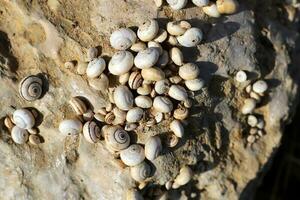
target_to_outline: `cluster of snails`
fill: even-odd
[[[192,0],[192,3],[198,7],[202,8],[203,12],[209,16],[211,17],[215,17],[215,18],[219,17],[223,14],[232,14],[236,12],[237,12],[239,5],[237,1],[238,0],[217,0],[213,2],[209,0]],[[166,1],[170,7],[174,10],[180,10],[187,6],[188,0],[166,0]],[[164,3],[164,1],[162,0],[154,0],[154,2],[157,7],[161,7]]]
[[[42,142],[42,138],[38,133],[38,129],[34,126],[36,126],[36,118],[38,115],[37,111],[33,109],[22,108],[20,109],[15,110],[12,116],[7,116],[4,120],[4,124],[11,133],[11,137],[13,141],[17,144],[25,144],[28,140],[30,144],[36,145],[40,144]]]
[[[259,137],[263,136],[264,132],[265,123],[263,118],[254,114],[253,113],[258,104],[260,103],[265,94],[268,89],[268,86],[265,80],[258,80],[251,84],[245,87],[246,93],[250,96],[244,100],[244,103],[241,109],[242,114],[247,115],[247,123],[250,127],[249,135],[247,138],[247,142],[250,144],[254,143]],[[236,82],[242,83],[246,81],[247,79],[247,74],[246,72],[241,70],[241,71],[237,72],[235,78]]]

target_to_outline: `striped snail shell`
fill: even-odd
[[[111,126],[104,130],[104,135],[106,144],[110,147],[109,148],[115,151],[119,151],[125,149],[129,146],[130,142],[130,138],[127,132],[124,130],[119,126]]]
[[[96,143],[100,140],[101,136],[101,130],[97,124],[93,121],[88,121],[90,122],[86,122],[83,127],[83,134],[86,140],[91,143]]]
[[[37,76],[33,75],[30,75],[21,80],[21,81],[19,85],[19,90],[20,96],[24,99],[28,101],[33,101],[38,99],[42,96],[43,90],[43,82],[41,78]]]
[[[138,182],[142,182],[143,181],[149,177],[150,177],[151,173],[151,167],[144,161],[138,165],[135,166],[130,168],[130,172],[131,176],[134,180]]]

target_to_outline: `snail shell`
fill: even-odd
[[[171,45],[174,46],[178,46],[179,44],[177,38],[175,36],[169,35],[168,40],[167,42]]]
[[[170,127],[171,131],[173,131],[176,136],[180,138],[182,138],[184,134],[184,129],[180,121],[178,120],[174,120],[170,123]]]
[[[108,88],[109,84],[109,80],[106,74],[102,73],[98,78],[88,79],[88,83],[90,87],[98,91],[104,91]]]
[[[135,102],[136,106],[137,106],[144,109],[151,108],[152,106],[152,99],[150,97],[141,95],[142,96],[138,96],[135,98]]]
[[[149,95],[151,93],[152,89],[150,84],[143,84],[142,86],[137,89],[137,93],[140,95]]]
[[[145,157],[145,153],[143,147],[141,145],[135,144],[133,144],[126,149],[121,151],[120,153],[120,157],[124,164],[128,166],[135,166],[139,164],[144,161]]]
[[[168,51],[164,50],[162,54],[159,58],[156,64],[158,67],[162,67],[166,66],[169,62],[169,55]]]
[[[94,122],[92,121],[88,121],[90,122],[86,122],[83,127],[83,134],[86,140],[91,143],[98,143],[96,142],[100,141],[101,135],[101,130],[98,125]]]
[[[153,40],[153,41],[161,43],[165,41],[167,39],[168,35],[167,31],[164,29],[159,29],[159,30],[156,36]]]
[[[188,63],[179,68],[179,73],[178,71],[179,76],[185,80],[192,80],[197,78],[200,72],[199,68],[196,64],[192,63]]]
[[[172,134],[169,134],[167,137],[166,142],[167,146],[172,148],[173,147],[174,147],[178,144],[179,140],[179,139],[176,135]]]
[[[109,112],[111,113],[106,114],[104,120],[106,124],[113,124],[114,121],[116,117],[115,116],[113,112]]]
[[[86,73],[88,78],[95,78],[99,76],[105,69],[106,65],[105,60],[102,58],[96,58],[89,62],[88,67],[87,65]]]
[[[141,74],[144,80],[155,81],[157,81],[165,79],[165,73],[160,69],[156,67],[152,67],[150,68],[142,69]]]
[[[256,116],[254,115],[248,115],[247,120],[248,125],[252,127],[256,127],[258,122],[258,120]]]
[[[127,86],[118,86],[115,90],[113,94],[114,98],[114,103],[115,101],[116,106],[122,110],[128,110],[132,108],[134,102],[133,95]]]
[[[124,128],[126,131],[133,131],[137,128],[137,124],[133,123],[129,123],[131,124],[126,124]]]
[[[188,95],[184,87],[183,87],[179,85],[172,85],[169,90],[168,93],[170,97],[179,101],[186,101],[184,100],[188,99]]]
[[[174,111],[174,118],[179,120],[183,120],[187,118],[189,113],[189,111],[186,107],[180,106],[178,106],[180,107],[175,110]]]
[[[6,128],[10,130],[15,126],[13,122],[12,121],[11,116],[6,116],[4,120],[4,124]]]
[[[196,46],[202,41],[203,37],[203,33],[201,29],[192,27],[194,28],[192,28],[188,29],[182,36],[178,36],[177,39],[180,45],[184,46],[185,47],[194,47]]]
[[[81,121],[80,121],[77,119],[71,119],[67,120],[63,120],[60,124],[59,127],[59,131],[63,134],[67,136],[68,135],[78,135],[82,130],[82,125]]]
[[[205,84],[203,80],[201,79],[194,79],[192,80],[186,80],[185,83],[186,87],[191,91],[198,91],[203,88],[204,84]]]
[[[175,75],[177,76],[173,76],[169,78],[170,82],[174,84],[179,84],[183,79],[179,76]]]
[[[105,141],[109,148],[115,151],[119,151],[125,149],[129,146],[130,142],[130,138],[127,132],[124,130],[119,126],[111,126],[104,130],[103,130]]]
[[[131,47],[136,41],[137,37],[135,33],[135,32],[128,28],[122,28],[117,30],[112,33],[110,39],[110,43],[112,47],[118,50],[125,50]]]
[[[167,97],[158,96],[154,98],[153,105],[154,109],[158,111],[158,112],[167,113],[172,111],[173,109],[173,104],[171,100]]]
[[[126,200],[144,200],[143,196],[142,195],[138,190],[134,189],[129,189],[126,194]]]
[[[141,86],[143,81],[141,73],[137,71],[133,72],[130,75],[128,82],[128,84],[130,88],[135,90]]]
[[[24,129],[28,129],[32,128],[35,124],[35,119],[33,115],[29,110],[25,109],[21,108],[23,109],[19,109],[15,111],[14,110],[13,117],[13,121],[17,127]]]
[[[186,0],[167,0],[167,2],[173,10],[179,10],[185,7],[188,1]]]
[[[87,112],[87,108],[85,103],[79,98],[77,97],[73,97],[69,102],[72,107],[73,108],[77,115],[82,115]]]
[[[183,55],[180,49],[176,47],[173,47],[170,51],[169,53],[170,55],[171,60],[177,65],[179,66],[183,65]]]
[[[209,16],[212,17],[217,18],[221,16],[221,14],[219,12],[215,3],[210,3],[206,6],[202,7],[203,12]]]
[[[16,126],[15,125],[12,129],[11,133],[12,139],[15,143],[19,144],[23,144],[27,141],[29,136],[27,130],[20,128]]]
[[[138,165],[135,166],[130,168],[130,172],[131,176],[134,180],[138,182],[142,182],[148,178],[149,176],[150,178],[151,173],[151,169],[150,165],[149,165],[144,161]]]
[[[155,159],[155,158],[159,156],[159,155],[162,150],[162,146],[161,139],[157,136],[153,136],[148,139],[145,144],[145,155],[147,159],[151,161]]]
[[[241,83],[246,81],[247,79],[247,75],[245,71],[241,70],[237,72],[235,77],[236,81]]]
[[[159,57],[159,51],[155,48],[151,47],[146,49],[145,50],[139,51],[134,60],[134,63],[136,67],[141,69],[148,68],[152,67],[158,61]]]
[[[256,106],[256,100],[251,98],[246,99],[244,101],[244,105],[243,105],[241,110],[242,114],[248,114],[252,113]]]
[[[139,39],[145,42],[151,41],[151,40],[155,38],[158,32],[159,28],[159,26],[156,20],[152,19],[150,20],[148,20],[141,25],[138,29],[137,34]]]
[[[146,44],[143,42],[138,42],[134,44],[133,44],[130,49],[135,52],[138,52],[147,48]]]
[[[37,76],[33,75],[26,77],[23,79],[21,81],[19,85],[19,90],[20,96],[24,99],[28,101],[33,101],[38,99],[42,96],[43,90],[43,83],[42,79]]]
[[[130,75],[130,73],[128,72],[124,74],[123,74],[118,77],[118,80],[121,85],[126,85],[127,81],[128,82]]]
[[[162,55],[163,51],[163,49],[160,43],[153,41],[149,41],[148,44],[148,48],[152,48],[156,49],[159,53],[159,55]]]
[[[168,93],[170,87],[170,83],[168,79],[164,79],[164,80],[157,81],[155,84],[154,88],[156,92],[156,93],[161,95],[162,94]]]
[[[193,172],[190,167],[186,166],[185,166],[181,168],[179,173],[175,179],[174,182],[174,184],[176,184],[180,186],[187,184],[192,178],[193,176]]]
[[[134,56],[128,51],[119,51],[113,55],[109,63],[108,68],[111,74],[112,73],[114,75],[121,75],[126,73],[129,72],[133,65]]]
[[[237,1],[235,0],[217,0],[216,2],[217,10],[218,10],[220,14],[232,14],[236,12],[237,12],[239,5]]]
[[[191,28],[191,26],[188,22],[184,21],[175,21],[173,22],[169,22],[167,25],[167,30],[170,35],[175,36],[179,36],[184,34],[187,30]]]
[[[260,94],[264,93],[268,88],[268,87],[267,83],[263,80],[258,80],[260,81],[256,81],[252,86],[252,90],[257,93]]]
[[[201,7],[205,6],[209,4],[209,0],[192,0],[193,4],[194,4],[199,7]]]
[[[124,124],[126,120],[126,117],[127,113],[119,108],[117,107],[116,106],[113,110],[113,115],[114,113],[115,118],[113,122],[114,125],[120,124]]]
[[[143,109],[139,108],[140,107],[136,107],[131,109],[127,112],[126,119],[126,121],[132,123],[134,123],[140,121],[143,117],[144,113]]]

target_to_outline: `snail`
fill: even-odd
[[[130,88],[135,90],[141,86],[143,81],[141,74],[139,71],[135,71],[131,73],[128,80],[128,84]]]
[[[112,47],[118,50],[125,50],[131,47],[136,41],[137,37],[135,33],[135,32],[128,28],[122,28],[117,30],[112,33],[110,39],[110,43]]]
[[[170,81],[168,79],[164,79],[164,80],[157,81],[155,84],[154,88],[158,95],[159,93],[160,95],[163,94],[168,93],[168,92],[170,88]]]
[[[129,72],[133,65],[134,56],[128,51],[119,51],[113,55],[108,65],[109,72],[113,74],[114,75],[121,75],[126,73]]]
[[[111,149],[114,151],[119,151],[125,149],[129,146],[130,142],[130,138],[127,132],[124,130],[119,126],[111,126],[106,129],[103,130],[104,126],[102,129],[102,130],[104,134],[105,141],[106,143],[109,147]]]
[[[90,86],[94,89],[98,91],[104,91],[108,88],[109,84],[109,80],[107,76],[103,72],[98,78],[88,79],[88,82],[89,86]]]
[[[17,127],[24,129],[28,129],[32,128],[35,124],[35,119],[33,115],[29,110],[23,108],[21,109],[17,109],[13,114],[13,121]]]
[[[190,108],[191,108],[193,104],[193,103],[191,99],[186,99],[188,100],[185,100],[183,105],[185,106],[183,107]]]
[[[167,41],[170,45],[174,46],[178,46],[179,44],[179,43],[176,37],[171,35],[170,34]]]
[[[115,107],[112,112],[113,112],[114,116],[114,119],[112,123],[115,125],[120,124],[124,124],[126,120],[126,115],[127,115],[126,111],[124,111],[117,107]]]
[[[179,139],[176,135],[172,134],[169,134],[166,139],[166,143],[168,147],[172,147],[171,148],[176,146],[178,144],[179,140]]]
[[[252,90],[257,93],[260,94],[264,93],[268,88],[268,87],[267,83],[263,80],[258,80],[260,81],[256,81],[252,86]]]
[[[133,131],[137,128],[137,124],[133,123],[128,123],[130,124],[126,124],[124,128],[126,131]]]
[[[184,34],[187,30],[191,28],[191,25],[186,21],[174,21],[172,22],[168,22],[167,25],[167,30],[170,35],[175,36],[179,36]]]
[[[66,119],[68,120],[64,120],[60,123],[59,127],[59,131],[63,134],[67,136],[68,135],[78,135],[82,130],[82,125],[81,121],[80,121],[77,119]]]
[[[256,127],[257,123],[258,125],[258,120],[256,116],[254,115],[248,115],[247,120],[248,125],[252,127]]]
[[[126,72],[128,73],[123,74],[118,77],[118,80],[121,85],[126,85],[126,84],[128,81],[130,76],[130,72]]]
[[[183,65],[183,55],[179,48],[175,47],[173,47],[169,52],[169,54],[171,59],[174,63],[175,64],[179,66]]]
[[[92,61],[93,59],[97,58],[98,54],[98,49],[96,47],[92,47],[88,49],[87,52],[87,57],[88,61]]]
[[[251,98],[248,98],[244,100],[244,104],[241,109],[242,114],[248,114],[252,113],[256,106],[256,100],[255,100]]]
[[[178,108],[174,110],[174,114],[173,115],[175,119],[182,120],[186,119],[188,117],[189,111],[186,107],[179,105],[179,106]]]
[[[131,109],[127,112],[126,119],[126,121],[131,123],[135,123],[140,121],[143,117],[144,113],[143,109],[139,108],[140,107],[136,107]]]
[[[202,8],[203,12],[209,16],[212,17],[217,18],[221,16],[220,12],[219,12],[216,4],[214,3],[209,3],[209,4],[203,7]]]
[[[126,149],[121,151],[120,153],[120,157],[124,164],[128,166],[135,166],[139,164],[144,161],[145,157],[145,153],[143,147],[140,145],[136,144],[132,144]]]
[[[186,0],[167,0],[167,2],[173,10],[179,10],[185,7],[188,1]]]
[[[29,136],[28,137],[28,133],[27,130],[20,128],[16,126],[15,125],[12,129],[11,133],[12,139],[15,143],[19,144],[23,144],[27,142],[25,141],[27,141]]]
[[[95,78],[99,76],[100,76],[105,69],[106,65],[105,60],[102,58],[96,58],[89,62],[89,63],[87,67],[86,72],[88,78]]]
[[[150,84],[143,84],[142,86],[137,89],[137,93],[140,95],[149,95],[151,93],[152,89]]]
[[[136,106],[137,106],[144,109],[151,108],[152,106],[152,99],[150,97],[142,95],[139,96],[138,96],[135,98],[135,102]]]
[[[113,122],[114,122],[116,117],[115,116],[113,112],[109,112],[111,113],[107,113],[105,116],[104,121],[106,124],[113,124]]]
[[[134,44],[133,44],[130,49],[135,52],[140,52],[138,51],[145,50],[147,48],[146,44],[143,42],[138,42]]]
[[[161,139],[157,136],[152,136],[146,141],[145,146],[145,156],[148,160],[152,161],[153,160],[157,157],[158,157],[160,153],[162,150],[162,146]]]
[[[13,122],[12,123],[12,119],[11,116],[6,116],[4,120],[4,124],[7,129],[10,130],[15,126]]]
[[[158,61],[159,57],[159,51],[155,48],[151,47],[144,50],[139,51],[134,60],[134,63],[137,68],[143,69],[152,67]]]
[[[171,100],[168,97],[158,96],[154,98],[153,105],[154,109],[158,111],[158,112],[167,113],[172,111],[173,109],[173,104]]]
[[[152,68],[146,68],[141,70],[141,74],[144,80],[155,81],[163,80],[165,78],[165,74],[160,68],[154,67],[150,67]]]
[[[235,76],[235,79],[236,81],[241,83],[246,81],[247,79],[247,75],[245,71],[241,70],[237,72]]]
[[[186,80],[185,82],[185,86],[191,91],[198,91],[203,88],[204,84],[205,84],[203,79],[201,79],[197,78],[197,79],[190,80]]]
[[[38,99],[42,96],[43,90],[43,80],[39,77],[34,75],[30,75],[21,80],[20,84],[19,85],[19,90],[20,96],[24,99],[28,101],[33,101]]]
[[[123,110],[127,110],[126,111],[132,108],[133,104],[134,101],[132,92],[131,92],[127,86],[118,86],[115,90],[113,94],[114,101],[117,107]]]
[[[184,134],[184,129],[180,121],[178,120],[173,120],[170,124],[170,128],[177,137],[182,138]]]
[[[178,73],[181,78],[185,80],[192,80],[197,78],[200,72],[199,68],[196,64],[192,63],[187,63],[180,67]]]
[[[201,7],[205,6],[209,4],[209,0],[192,0],[193,4],[194,4],[199,7]]]
[[[186,184],[191,180],[193,176],[193,172],[189,166],[185,166],[181,168],[179,173],[175,179],[173,184],[172,187],[173,189],[177,189],[177,188]]]
[[[146,180],[149,176],[150,178],[151,172],[151,168],[144,160],[143,162],[137,165],[130,168],[130,172],[131,176],[134,180],[138,182],[142,182]]]
[[[153,19],[145,21],[141,26],[140,25],[137,32],[138,38],[142,41],[146,42],[150,41],[155,38],[159,30],[159,26],[156,20]]]
[[[188,29],[183,35],[177,37],[177,39],[180,45],[186,47],[194,47],[196,46],[202,41],[203,37],[203,33],[201,29],[192,27],[194,28],[192,28]]]
[[[167,38],[168,36],[168,34],[166,30],[164,29],[159,29],[159,30],[156,36],[153,40],[154,41],[160,43],[164,42]]]
[[[101,130],[98,125],[94,122],[93,121],[89,121],[85,123],[83,127],[83,134],[86,140],[91,143],[98,143],[96,142],[100,141],[101,135]]]
[[[233,14],[233,13],[237,12],[239,5],[237,1],[235,0],[217,0],[216,3],[217,9],[220,14]]]
[[[87,112],[87,107],[85,103],[79,98],[77,97],[73,97],[69,102],[72,107],[76,113],[78,115],[82,115]]]
[[[169,90],[168,93],[170,97],[179,101],[185,101],[188,97],[188,95],[184,87],[183,87],[179,85],[172,85]]]

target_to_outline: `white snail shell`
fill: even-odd
[[[191,28],[191,26],[188,22],[184,21],[175,21],[173,22],[168,22],[167,25],[167,30],[170,35],[175,36],[179,36],[184,34],[187,30]]]
[[[32,128],[35,124],[35,119],[33,115],[29,110],[25,109],[21,108],[23,109],[19,109],[15,111],[14,110],[13,117],[13,121],[17,127],[24,129],[28,129]]]
[[[170,86],[170,81],[168,79],[164,79],[164,80],[157,81],[155,84],[154,88],[156,92],[156,93],[161,95],[162,94],[168,93]]]
[[[185,47],[194,47],[196,46],[202,41],[203,37],[203,33],[201,29],[192,27],[194,28],[192,28],[188,29],[182,36],[178,36],[177,39],[180,45],[184,46]]]
[[[161,139],[157,136],[152,136],[146,141],[145,146],[145,155],[147,159],[151,161],[155,159],[155,158],[159,156],[159,155],[162,150],[162,146]]]
[[[142,86],[137,89],[137,93],[140,95],[149,95],[151,93],[152,89],[150,84],[143,84]]]
[[[173,104],[171,100],[168,97],[158,96],[154,98],[153,105],[154,109],[158,111],[158,112],[167,113],[172,111],[173,109]]]
[[[168,35],[167,31],[164,29],[159,29],[159,30],[156,37],[153,39],[153,41],[161,43],[165,41],[167,39]]]
[[[175,63],[173,64],[175,64],[179,66],[183,65],[183,55],[180,49],[176,47],[174,47],[169,51],[171,52],[169,52],[171,60]]]
[[[132,123],[139,122],[143,117],[144,113],[143,109],[139,108],[140,107],[136,107],[131,109],[127,112],[126,119],[126,121]]]
[[[185,101],[188,97],[188,95],[184,87],[183,87],[179,85],[172,85],[169,90],[168,93],[170,97],[179,101]]]
[[[247,79],[247,75],[245,71],[241,70],[237,72],[235,77],[236,81],[241,83],[246,81]]]
[[[108,68],[111,74],[112,73],[114,75],[121,75],[126,73],[129,72],[133,65],[134,56],[128,51],[119,51],[113,55],[109,63]]]
[[[120,157],[124,164],[128,166],[135,166],[139,164],[144,161],[145,157],[145,153],[143,147],[141,145],[135,144],[133,144],[126,149],[121,151],[120,153]]]
[[[158,61],[159,55],[159,51],[155,48],[151,47],[144,50],[140,51],[139,51],[134,60],[134,63],[136,67],[141,69],[148,68],[152,67]]]
[[[104,59],[102,58],[96,58],[89,62],[88,67],[87,65],[86,73],[88,78],[95,78],[99,76],[100,76],[101,73],[105,70],[106,64]]]
[[[67,119],[69,120],[64,120],[60,123],[59,127],[59,131],[63,134],[67,136],[68,135],[78,135],[82,130],[82,125],[81,121],[80,121],[77,119]]]
[[[155,38],[158,32],[159,28],[159,26],[156,20],[152,19],[150,20],[148,20],[141,25],[138,29],[137,33],[138,37],[141,41],[147,42],[150,41]]]
[[[12,139],[15,143],[19,144],[23,144],[27,141],[29,136],[27,130],[20,128],[16,126],[15,125],[12,129],[11,133]]]
[[[166,66],[169,62],[169,55],[168,51],[164,50],[162,54],[159,58],[156,64],[158,67],[162,67]]]
[[[188,63],[186,64],[185,64],[179,68],[179,72],[178,73],[181,78],[185,80],[192,80],[197,78],[200,72],[199,68],[196,64],[192,63]]]
[[[199,79],[187,80],[186,79],[185,84],[187,88],[191,91],[198,91],[203,88],[204,84],[205,84],[204,81],[204,80],[197,78]]]
[[[242,114],[248,114],[252,113],[256,106],[256,100],[251,98],[246,99],[244,101],[244,105],[243,105],[241,110]]]
[[[199,7],[201,7],[205,6],[209,4],[209,0],[192,0],[193,4],[194,4]]]
[[[174,133],[177,137],[182,138],[184,134],[184,129],[180,121],[178,120],[173,120],[170,124],[170,128]]]
[[[136,41],[137,37],[135,33],[135,32],[128,28],[122,28],[117,30],[112,33],[110,39],[110,43],[112,47],[118,50],[125,50],[131,47]]]
[[[186,119],[188,117],[189,111],[186,107],[180,106],[178,106],[180,107],[174,110],[174,114],[173,114],[175,119],[182,120]]]
[[[167,2],[170,6],[171,8],[175,10],[179,10],[185,7],[188,1],[186,0],[167,0]]]
[[[136,181],[138,182],[142,182],[148,178],[149,176],[150,178],[151,173],[151,169],[150,165],[149,165],[144,161],[138,165],[131,167],[130,170],[131,177]]]
[[[217,18],[221,16],[220,12],[219,12],[215,3],[211,3],[206,6],[202,7],[203,12],[208,15],[208,16]]]
[[[134,44],[133,44],[130,49],[135,52],[138,52],[147,48],[146,44],[143,42],[138,42]]]
[[[88,79],[88,83],[90,87],[98,91],[104,91],[108,88],[109,84],[109,80],[106,74],[102,73],[98,78]]]
[[[83,115],[85,112],[86,114],[87,108],[86,104],[79,98],[77,97],[72,97],[72,98],[69,102],[72,107],[78,116],[79,115]]]
[[[141,74],[144,80],[155,81],[157,81],[165,79],[165,73],[159,68],[155,67],[151,67],[151,68],[142,69],[141,72]]]
[[[133,95],[132,93],[127,86],[118,86],[115,90],[113,94],[114,100],[115,103],[117,107],[123,110],[128,110],[132,108],[134,101]]]
[[[167,135],[166,142],[167,146],[172,148],[173,147],[174,147],[178,144],[179,140],[179,139],[176,135],[172,134],[168,134],[170,135]]]
[[[26,77],[23,79],[21,81],[19,85],[19,90],[20,96],[24,99],[28,101],[33,101],[38,99],[42,96],[43,90],[43,83],[42,79],[37,76],[33,75]]]
[[[135,90],[141,86],[143,81],[143,79],[141,73],[139,71],[135,71],[131,73],[128,80],[128,84],[130,88]]]
[[[151,108],[152,106],[152,100],[151,98],[147,96],[141,95],[142,96],[138,96],[135,98],[135,102],[136,106],[137,106],[144,109]]]
[[[130,142],[130,138],[127,132],[124,130],[119,126],[111,126],[104,130],[103,130],[105,141],[109,148],[115,151],[119,151],[125,149],[129,146]]]
[[[258,80],[260,81],[256,81],[252,86],[252,90],[255,92],[260,94],[265,92],[268,88],[268,87],[267,83],[263,80]]]
[[[83,127],[83,134],[86,140],[91,143],[96,143],[100,141],[101,135],[101,130],[99,126],[94,122],[93,121],[89,121],[85,123]]]
[[[217,8],[220,14],[232,14],[236,12],[237,12],[239,5],[237,1],[235,0],[217,0],[216,3]]]
[[[186,166],[185,166],[181,168],[179,173],[175,179],[174,182],[174,184],[176,184],[180,186],[187,184],[192,178],[193,176],[193,172],[190,167]]]

